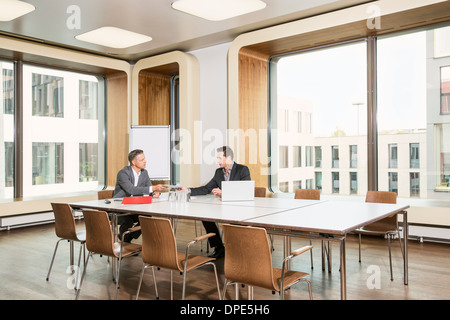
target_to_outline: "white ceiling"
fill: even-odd
[[[171,0],[76,0],[30,0],[25,2],[35,5],[36,11],[9,22],[0,22],[0,34],[17,37],[59,46],[116,57],[132,62],[142,58],[174,50],[190,51],[204,47],[231,41],[239,34],[287,22],[368,2],[363,0],[264,0],[267,5],[265,9],[238,17],[218,22],[206,20],[171,9]],[[103,26],[112,26],[147,35],[153,38],[151,42],[124,49],[114,49],[83,42],[75,39],[76,35],[96,29]],[[79,28],[73,28],[73,18],[79,18]],[[70,11],[72,4],[79,7],[79,17],[75,11]]]

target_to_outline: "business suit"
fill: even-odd
[[[137,184],[135,187],[135,179],[132,166],[126,166],[119,171],[117,175],[115,188],[113,194],[113,198],[118,198],[148,194],[152,195],[153,194],[150,190],[150,186],[152,186],[147,170],[141,169]],[[119,214],[118,221],[120,225],[119,232],[121,235],[139,221],[138,219],[138,215],[132,215],[120,216]],[[126,242],[130,242],[132,238],[137,238],[141,235],[139,230],[125,236],[122,240]]]
[[[211,193],[212,189],[219,188],[221,189],[222,181],[225,181],[224,170],[223,168],[218,168],[210,182],[209,182],[204,186],[190,189],[191,193],[191,196],[200,195],[205,195]],[[234,162],[230,172],[229,181],[251,180],[250,172],[247,166],[241,165]],[[213,237],[209,238],[209,242],[211,247],[219,248],[223,248],[223,244],[216,223],[213,222],[203,221],[203,225],[207,233],[213,233],[217,234]]]

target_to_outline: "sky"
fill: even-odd
[[[366,80],[366,46],[365,41],[351,44],[303,53],[289,57],[281,58],[277,65],[278,75],[278,95],[285,95],[313,101],[314,108],[313,117],[313,129],[315,136],[329,136],[338,128],[344,130],[347,135],[355,135],[359,127],[359,134],[366,133]],[[378,130],[426,128],[426,68],[425,31],[413,34],[378,40]]]

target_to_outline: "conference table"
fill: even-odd
[[[279,198],[256,198],[250,201],[233,201],[225,202],[213,195],[191,197],[190,201],[186,202],[169,201],[164,195],[160,198],[152,200],[151,204],[122,204],[120,199],[109,199],[111,203],[107,203],[103,200],[98,200],[70,203],[71,208],[80,210],[85,209],[103,210],[111,214],[115,232],[116,230],[117,216],[122,214],[135,214],[157,216],[173,219],[185,219],[218,222],[259,227],[263,227],[270,233],[284,236],[288,239],[292,237],[302,237],[310,239],[319,239],[338,242],[340,249],[340,289],[341,299],[346,299],[346,263],[345,242],[347,234],[356,229],[395,214],[403,214],[403,220],[402,234],[403,240],[403,254],[404,284],[408,285],[408,247],[407,243],[408,231],[407,210],[410,205],[398,204],[368,203],[361,201],[321,200],[310,200]],[[289,254],[290,250],[289,242],[285,241],[284,252],[285,256]]]

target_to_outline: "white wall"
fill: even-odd
[[[201,137],[195,137],[201,139],[203,152],[202,159],[202,163],[200,167],[200,181],[202,185],[210,181],[217,167],[215,156],[215,152],[216,148],[226,144],[227,114],[227,56],[230,43],[226,43],[188,52],[197,58],[200,66],[200,123],[196,124],[201,133]]]

